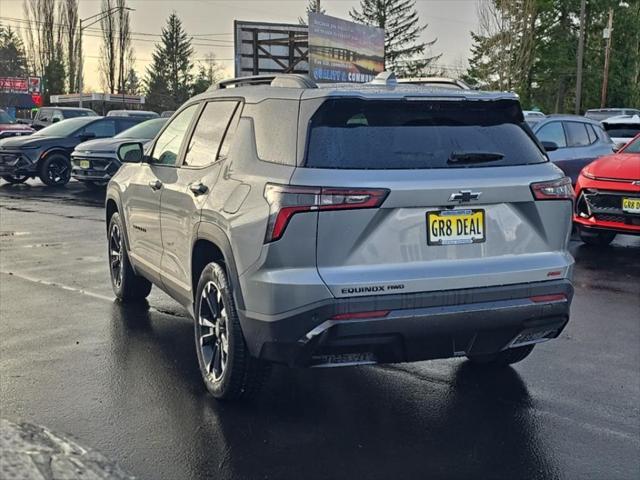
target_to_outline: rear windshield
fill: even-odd
[[[93,116],[97,116],[98,115],[94,112],[90,110],[64,110],[63,113],[64,118],[67,119],[79,117]]]
[[[640,124],[636,123],[632,123],[626,124],[621,123],[609,124],[605,123],[604,125],[606,130],[610,137],[625,138],[632,138],[636,136],[640,131]]]
[[[331,99],[324,102],[311,119],[307,145],[306,166],[313,168],[352,169],[421,169],[507,166],[540,163],[548,160],[525,129],[522,113],[517,102],[509,100],[491,101],[444,101]]]

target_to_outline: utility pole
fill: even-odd
[[[601,108],[605,108],[606,104],[608,83],[608,79],[611,47],[612,39],[613,15],[613,8],[609,8],[608,26],[604,35],[607,40],[605,50],[605,58],[603,78],[601,97]]]
[[[79,107],[83,108],[83,101],[82,97],[83,91],[83,63],[82,40],[83,31],[87,28],[97,23],[103,19],[121,10],[135,11],[134,9],[127,7],[120,7],[116,6],[108,10],[99,12],[98,14],[79,20],[79,53],[78,66],[79,64],[78,73],[78,83],[79,103]],[[86,24],[88,20],[92,20],[91,23]]]
[[[321,13],[321,0],[316,0],[316,13]]]
[[[581,0],[580,15],[580,27],[577,57],[577,70],[576,87],[575,110],[576,115],[580,115],[581,105],[582,87],[583,65],[584,50],[586,13],[586,0]]]

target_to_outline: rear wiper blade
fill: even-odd
[[[450,157],[449,155],[448,163],[478,163],[496,161],[504,158],[504,154],[497,152],[481,152],[451,152]]]

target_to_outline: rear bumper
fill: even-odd
[[[296,366],[328,366],[349,364],[405,362],[468,355],[493,353],[514,346],[514,340],[520,344],[535,342],[557,337],[568,322],[573,289],[569,279],[526,284],[413,294],[376,296],[328,300],[287,316],[272,319],[240,311],[240,319],[247,345],[254,356],[271,361]],[[349,320],[331,320],[335,315],[353,312],[390,310],[385,318]],[[533,301],[532,296],[563,294],[565,299]]]

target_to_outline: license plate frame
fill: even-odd
[[[430,246],[468,245],[486,242],[486,213],[485,209],[479,208],[457,208],[450,210],[441,210],[429,211],[426,213],[427,243]],[[434,240],[432,236],[431,218],[434,217],[438,219],[445,217],[474,216],[480,213],[482,226],[482,236],[479,238],[474,238],[452,239],[446,241],[442,238]]]
[[[640,197],[622,197],[622,208],[623,212],[632,214],[636,214],[640,215]],[[631,206],[627,205],[631,203]]]

